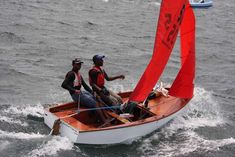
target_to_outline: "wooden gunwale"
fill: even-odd
[[[156,121],[158,121],[164,118],[166,118],[177,112],[186,106],[186,105],[190,100],[191,99],[186,99],[178,98],[170,96],[168,97],[161,96],[155,100],[153,100],[149,102],[150,109],[149,111],[155,114],[157,114],[150,117],[143,119],[135,121],[129,122],[131,123],[126,123],[112,126],[100,128],[91,127],[88,125],[82,123],[78,120],[72,116],[70,118],[69,115],[76,113],[76,104],[72,102],[63,104],[59,106],[55,107],[49,108],[47,110],[52,113],[59,118],[61,118],[58,111],[67,112],[67,114],[68,118],[62,119],[60,120],[67,124],[72,126],[74,129],[78,129],[80,133],[110,130],[115,129],[119,129],[128,127],[132,127],[149,123]],[[120,93],[124,100],[127,99],[131,92],[126,92],[124,93]],[[170,101],[175,101],[170,103],[174,104],[172,106],[168,106],[168,108],[164,108],[164,104],[169,104]],[[139,103],[139,107],[143,106],[142,102],[140,105]],[[164,114],[159,111],[163,110]],[[161,103],[163,104],[158,104]],[[69,110],[68,108],[69,105]],[[71,124],[74,123],[76,124]]]

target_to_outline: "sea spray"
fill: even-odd
[[[211,151],[216,150],[220,147],[225,145],[234,144],[235,140],[234,138],[221,139],[209,140],[204,138],[197,134],[198,133],[194,130],[200,127],[214,127],[218,125],[224,125],[225,121],[222,114],[220,114],[220,110],[219,105],[213,97],[212,92],[209,92],[202,88],[196,86],[194,98],[191,100],[186,109],[181,115],[174,119],[174,120],[159,131],[144,140],[138,150],[142,152],[143,156],[158,156],[160,157],[181,156],[184,154],[190,153],[200,149],[201,150]]]
[[[3,111],[4,113],[15,114],[20,115],[18,114],[25,116],[30,115],[38,117],[43,117],[44,110],[42,105],[39,103],[35,105],[27,105],[29,104],[22,106],[17,106],[19,107],[13,106],[11,106]]]
[[[179,134],[177,134],[178,138],[181,138],[181,141],[177,141],[173,139],[169,138],[166,142],[165,140],[160,142],[156,148],[150,141],[149,141],[144,144],[144,147],[142,144],[141,151],[145,154],[144,156],[148,155],[149,156],[168,157],[178,156],[182,156],[199,150],[203,150],[203,152],[214,151],[215,151],[219,150],[221,146],[222,147],[228,145],[235,144],[235,140],[234,138],[230,138],[214,140],[209,140],[199,136],[199,135],[192,131],[186,131],[188,132],[183,132]]]
[[[32,133],[16,132],[9,132],[0,130],[0,138],[4,138],[15,139],[20,139],[25,140],[38,138],[42,138],[47,136],[48,135],[44,135],[39,133]]]
[[[23,126],[28,126],[28,123],[24,122],[21,121],[13,118],[4,116],[0,116],[0,121],[6,122],[10,124],[17,124]]]
[[[73,144],[68,138],[64,137],[57,136],[53,136],[51,140],[47,141],[42,144],[37,148],[31,151],[28,155],[28,156],[32,157],[45,156],[56,155],[59,151],[64,150],[72,150],[73,148]]]

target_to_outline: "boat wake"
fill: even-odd
[[[29,154],[25,156],[33,157],[44,156],[48,156],[55,155],[60,151],[68,150],[72,150],[73,148],[73,144],[68,138],[57,136],[50,136],[43,134],[38,133],[34,133],[14,132],[9,132],[0,130],[0,141],[3,141],[3,143],[0,143],[0,150],[5,151],[3,150],[8,149],[11,143],[12,139],[17,140],[23,140],[24,142],[29,143],[27,142],[32,142],[32,140],[37,140],[37,144],[39,142],[43,143],[39,145],[32,145],[32,147],[37,147],[29,150],[31,151],[25,154]],[[4,140],[4,141],[2,140],[3,138]]]
[[[29,125],[34,128],[34,125],[40,125],[38,119],[43,119],[44,109],[43,111],[43,106],[39,103],[35,105],[29,105],[29,104],[21,106],[8,105],[1,111],[0,112],[0,121],[6,123],[19,127],[18,130],[22,130],[18,132],[16,131],[6,131],[0,130],[0,141],[4,141],[1,145],[0,150],[4,151],[8,151],[9,148],[10,150],[11,141],[20,140],[27,145],[30,145],[30,148],[27,150],[25,150],[24,154],[28,154],[26,156],[32,157],[57,155],[56,154],[60,151],[69,150],[73,149],[73,143],[66,138],[58,136],[49,136],[46,134],[36,133],[32,132],[35,130],[30,128],[31,132],[24,132],[25,129],[30,126]],[[35,141],[36,140],[37,141],[35,145],[27,144]],[[39,132],[45,132],[43,131],[39,129]]]
[[[42,134],[36,133],[31,133],[15,132],[9,132],[0,130],[0,138],[3,139],[1,138],[8,139],[15,139],[24,140],[33,139],[46,137],[47,136]]]
[[[138,149],[144,156],[157,156],[161,157],[176,156],[181,156],[193,152],[202,150],[211,151],[217,151],[221,147],[232,144],[235,144],[235,138],[215,139],[208,139],[197,132],[198,129],[205,127],[213,127],[225,125],[226,121],[220,111],[219,105],[216,101],[212,96],[213,92],[209,92],[202,88],[197,87],[195,90],[195,95],[188,106],[187,105],[186,114],[185,112],[180,116],[176,118],[170,123],[159,131],[155,133],[149,137],[143,140],[142,143]]]
[[[3,108],[5,109],[0,110],[0,123],[1,121],[0,127],[11,126],[11,128],[15,127],[23,129],[24,127],[28,127],[30,126],[29,123],[33,124],[31,120],[38,121],[42,121],[43,119],[43,112],[44,114],[43,108],[41,104],[36,104],[38,105],[26,105],[22,106],[8,105]],[[10,125],[7,124],[12,124]]]
[[[159,143],[157,147],[152,144],[154,140],[161,140],[155,135],[150,139],[146,139],[143,143],[143,145],[139,148],[142,153],[145,154],[142,156],[153,156],[166,157],[179,156],[186,155],[186,154],[198,151],[198,152],[203,151],[201,152],[208,151],[218,151],[221,147],[232,144],[235,144],[235,139],[233,138],[222,139],[214,140],[208,140],[204,138],[199,136],[196,132],[192,131],[186,131],[188,132],[183,132],[179,134],[175,135],[171,135],[171,137],[168,137]],[[173,138],[180,138],[181,142],[171,139]]]
[[[4,113],[8,113],[8,115],[18,115],[27,116],[29,115],[37,117],[43,117],[44,112],[43,107],[39,102],[38,104],[34,105],[26,105],[17,107],[15,106],[11,106],[8,108],[3,110]]]
[[[209,92],[202,88],[195,88],[194,94],[195,92],[194,98],[192,99],[190,103],[187,107],[186,113],[185,113],[181,116],[175,119],[176,120],[173,124],[172,129],[177,130],[181,128],[188,129],[195,129],[201,127],[214,127],[219,125],[223,125],[226,121],[224,118],[223,114],[220,112],[221,110],[218,103],[215,100],[213,96],[212,97],[213,92]]]
[[[21,120],[17,120],[13,118],[5,116],[1,116],[0,119],[0,121],[5,122],[9,124],[17,124],[25,127],[28,126],[28,123],[20,121]]]
[[[72,150],[73,148],[73,144],[68,138],[64,137],[57,136],[53,136],[51,140],[46,141],[46,142],[41,144],[38,148],[36,148],[29,153],[28,156],[30,157],[47,156],[51,156],[56,155],[59,151]]]

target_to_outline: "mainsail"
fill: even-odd
[[[189,6],[190,9],[185,9],[185,13],[180,29],[181,49],[181,68],[175,80],[172,85],[171,89],[170,90],[170,95],[177,97],[186,98],[192,98],[193,96],[194,85],[195,69],[195,19],[193,11]]]
[[[193,12],[191,8],[188,0],[162,0],[160,12],[157,29],[154,47],[153,54],[151,60],[141,78],[130,97],[130,101],[140,102],[144,101],[153,88],[157,82],[165,67],[168,61],[176,40],[177,35],[180,28],[181,48],[181,68],[174,82],[170,91],[171,95],[183,98],[191,98],[193,94],[193,84],[195,69],[195,20]]]

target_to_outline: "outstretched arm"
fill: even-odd
[[[120,75],[111,77],[110,78],[104,70],[105,79],[108,81],[112,81],[118,79],[125,79],[125,76],[124,75]]]

